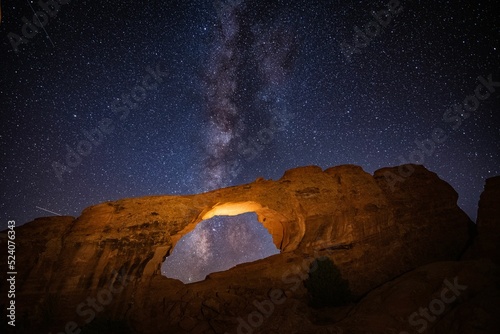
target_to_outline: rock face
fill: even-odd
[[[267,333],[331,333],[334,329],[313,321],[319,315],[307,307],[307,293],[301,282],[306,278],[310,263],[319,256],[328,256],[340,270],[356,299],[402,274],[433,262],[457,260],[470,240],[469,232],[472,222],[457,205],[458,196],[452,187],[422,166],[412,165],[414,172],[402,182],[388,183],[387,172],[396,172],[397,167],[378,170],[372,176],[357,166],[345,165],[323,170],[315,165],[289,170],[277,181],[260,179],[253,183],[190,196],[153,196],[102,203],[85,209],[79,218],[55,217],[39,219],[18,228],[16,233],[17,253],[17,331],[73,332],[76,327],[87,329],[105,325],[107,333],[112,333],[111,327],[123,325],[139,333],[247,333],[251,331]],[[259,261],[240,265],[224,272],[212,274],[204,281],[188,285],[161,275],[159,267],[181,237],[192,230],[202,220],[217,214],[237,214],[255,211],[259,220],[269,231],[281,253]],[[359,328],[346,320],[345,327]],[[2,284],[0,294],[6,295],[6,286]],[[325,321],[332,323],[338,320],[328,316]],[[120,328],[115,331],[123,334],[126,329]]]
[[[350,333],[419,333],[430,333],[434,334],[449,333],[500,333],[500,323],[497,318],[500,313],[500,268],[489,261],[466,261],[464,262],[438,262],[420,267],[372,291],[353,308],[349,316],[335,323],[332,327]],[[330,319],[332,323],[336,319]]]
[[[481,195],[479,203],[477,224],[479,229],[481,230],[483,234],[489,234],[491,233],[498,234],[500,230],[499,226],[500,224],[500,176],[490,178],[486,179],[484,190]]]
[[[500,176],[499,176],[486,179],[484,190],[480,197],[478,208],[477,223],[478,236],[474,241],[472,246],[464,256],[465,259],[482,258],[492,259],[496,264],[500,265],[500,249],[498,246],[500,243]]]

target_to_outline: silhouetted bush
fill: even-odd
[[[345,305],[351,301],[351,292],[349,288],[348,281],[342,278],[340,271],[329,258],[323,257],[314,260],[311,264],[309,270],[309,277],[304,282],[310,298],[310,305],[316,308],[332,306],[332,307]]]

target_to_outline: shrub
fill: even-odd
[[[351,290],[350,292],[348,281],[342,278],[340,271],[328,257],[323,257],[314,260],[311,264],[309,270],[309,277],[303,282],[308,292],[311,306],[316,308],[332,306],[332,307],[345,305],[351,301]]]

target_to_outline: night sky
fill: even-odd
[[[247,213],[236,216],[216,216],[206,220],[197,225],[195,229],[182,238],[176,245],[172,253],[163,263],[162,272],[165,276],[178,279],[187,283],[203,280],[208,273],[226,270],[239,263],[251,262],[280,252],[273,243],[272,238],[262,224],[258,222],[256,213]]]
[[[358,164],[368,172],[410,161],[422,163],[458,190],[460,207],[474,220],[485,178],[500,174],[500,28],[497,1],[325,1],[228,0],[224,1],[62,1],[57,11],[52,5],[43,15],[39,3],[30,1],[2,2],[0,61],[1,229],[13,218],[20,224],[51,213],[78,216],[85,207],[108,200],[156,194],[191,194],[226,186],[251,182],[257,178],[278,179],[286,169],[304,165],[317,165],[325,168],[341,164]],[[201,229],[215,234],[215,240],[225,240],[226,233],[207,227]],[[429,144],[437,127],[442,130],[439,143]],[[418,142],[427,142],[426,153],[418,157]]]

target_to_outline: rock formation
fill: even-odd
[[[490,259],[500,266],[500,250],[499,246],[500,242],[500,175],[486,180],[484,190],[480,197],[478,208],[477,225],[478,235],[471,247],[464,255],[464,259],[468,259],[485,258]]]
[[[397,167],[378,170],[372,176],[355,165],[344,165],[323,170],[315,165],[287,171],[278,181],[260,179],[252,183],[189,196],[155,196],[127,199],[99,204],[85,209],[79,217],[56,217],[42,218],[17,228],[17,332],[49,331],[53,333],[87,331],[101,327],[108,333],[124,333],[126,326],[131,332],[148,333],[332,333],[340,330],[346,333],[363,333],[362,324],[377,324],[373,333],[387,333],[389,328],[408,330],[408,320],[400,318],[411,314],[421,301],[439,292],[439,282],[459,276],[472,287],[461,299],[481,302],[477,295],[485,292],[485,287],[495,286],[496,265],[485,261],[457,262],[471,238],[472,222],[457,205],[458,194],[445,182],[422,166],[412,165],[414,172],[402,182],[388,184],[386,177],[388,172],[396,172]],[[204,281],[187,285],[161,275],[160,268],[163,261],[183,235],[190,232],[201,221],[218,214],[232,215],[255,211],[259,220],[269,231],[281,253],[255,262],[242,264],[223,272],[211,274]],[[302,284],[314,259],[325,256],[332,260],[348,283],[357,304],[325,311],[309,309],[307,292]],[[433,324],[434,330],[453,327],[455,319],[470,308],[462,307]],[[419,299],[410,299],[411,307],[400,310],[395,291],[407,291],[399,298],[412,298],[420,293]],[[489,199],[481,197],[484,217],[488,217]],[[493,223],[483,217],[485,229]],[[0,293],[5,296],[6,286],[2,283]],[[498,218],[498,211],[490,213]],[[2,298],[2,309],[7,308]],[[498,184],[491,191],[498,191]]]

